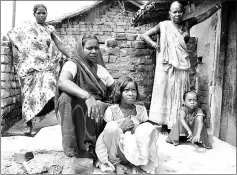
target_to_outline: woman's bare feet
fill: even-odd
[[[128,172],[128,168],[125,166],[119,163],[115,165],[115,170],[116,174],[127,174]]]
[[[115,171],[115,167],[109,162],[105,163],[101,163],[100,165],[100,168],[102,173],[109,172],[114,172]]]
[[[26,122],[26,125],[28,125],[24,128],[23,133],[26,134],[31,134],[32,130],[32,121],[30,120]]]
[[[137,166],[133,165],[132,170],[132,174],[149,174],[147,173],[143,170],[142,170],[140,166]]]

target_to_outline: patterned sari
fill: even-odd
[[[175,123],[182,103],[181,104],[182,97],[185,91],[189,90],[189,74],[188,69],[190,68],[190,64],[189,57],[186,44],[183,36],[179,32],[173,25],[171,21],[164,21],[160,23],[160,31],[161,29],[160,38],[160,51],[157,55],[155,75],[152,96],[150,111],[149,116],[149,120],[159,124],[167,125],[170,130]]]
[[[21,86],[22,102],[22,116],[25,122],[29,121],[39,113],[43,109],[50,99],[51,99],[55,96],[56,88],[56,70],[61,53],[57,50],[51,36],[55,30],[53,26],[49,25],[42,26],[34,22],[24,22],[21,26],[14,28],[8,32],[8,36],[12,44],[13,52],[13,63],[16,69],[20,82]]]
[[[94,149],[97,136],[99,135],[103,128],[103,118],[100,118],[98,124],[92,119],[88,116],[87,107],[84,100],[71,95],[65,92],[58,91],[59,97],[58,99],[56,94],[56,112],[59,116],[62,129],[62,141],[63,149],[65,154],[70,157],[89,158],[96,159],[94,152]],[[99,78],[95,72],[89,66],[87,61],[84,56],[83,48],[82,43],[82,36],[76,45],[75,49],[73,53],[72,59],[68,59],[74,62],[77,66],[77,73],[74,82],[81,88],[85,90],[94,96],[96,100],[107,101],[107,88],[103,82]],[[100,52],[98,60],[98,64],[104,65],[101,54]],[[101,104],[105,110],[107,108],[106,104]]]

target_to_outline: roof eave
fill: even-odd
[[[58,19],[47,21],[47,23],[51,24],[62,23],[63,20],[72,18],[79,15],[83,14],[89,11],[93,8],[97,6],[104,1],[106,0],[101,0],[99,1],[98,1],[94,4],[93,4],[82,10],[78,12],[68,15],[62,16],[64,17],[59,17]]]

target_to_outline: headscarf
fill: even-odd
[[[93,39],[97,40],[98,42],[99,44],[99,42],[98,38],[94,35],[90,34],[86,34],[82,36],[79,39],[78,43],[76,45],[72,54],[72,58],[75,58],[80,60],[81,61],[82,61],[90,67],[88,64],[88,62],[85,57],[84,52],[83,46],[83,42],[85,43],[87,41]],[[99,48],[99,52],[97,58],[97,64],[101,65],[101,66],[105,67],[105,63],[104,63],[100,49]]]
[[[67,59],[68,60],[73,61],[77,66],[77,74],[75,78],[75,83],[81,88],[87,91],[95,97],[95,99],[100,100],[106,99],[107,95],[107,88],[105,84],[101,81],[96,72],[92,70],[86,58],[85,57],[83,46],[83,41],[91,39],[95,39],[99,42],[96,36],[94,35],[87,34],[85,35],[80,37],[78,42],[76,45],[72,54],[72,57]],[[97,59],[97,64],[101,64],[104,68],[105,66],[100,49],[99,52]],[[55,106],[56,113],[57,115],[58,107],[58,98],[60,94],[59,90],[57,85],[57,90],[55,98]]]

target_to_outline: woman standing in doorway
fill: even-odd
[[[194,17],[184,20],[183,19],[185,9],[177,0],[171,4],[169,14],[171,19],[161,22],[153,28],[143,34],[142,37],[144,40],[146,42],[156,49],[158,49],[158,44],[151,39],[151,36],[158,34],[160,34],[160,52],[157,51],[157,58],[154,82],[152,96],[150,111],[149,116],[149,120],[155,123],[162,125],[161,133],[167,134],[168,129],[172,129],[172,128],[176,121],[180,108],[182,104],[182,96],[184,92],[188,91],[190,87],[189,78],[189,73],[188,71],[190,67],[189,55],[187,49],[186,43],[187,43],[190,37],[190,28],[199,23],[209,18],[218,10],[222,7],[222,4],[220,3],[216,5],[206,12],[196,17]]]

